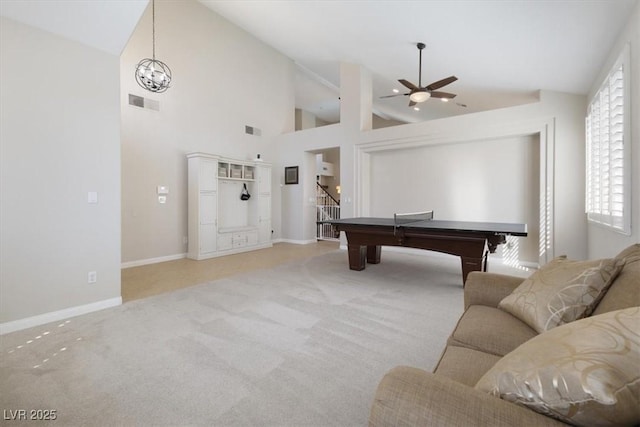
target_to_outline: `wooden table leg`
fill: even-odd
[[[364,246],[352,244],[348,244],[348,249],[349,267],[351,270],[355,270],[359,271],[364,269],[366,265],[367,247],[368,246]]]
[[[367,262],[372,264],[376,264],[380,263],[381,257],[381,246],[379,245],[369,245],[371,246],[367,246]]]
[[[463,278],[463,284],[466,283],[466,280],[469,273],[473,271],[483,271],[484,261],[485,259],[481,258],[461,257],[462,268]]]

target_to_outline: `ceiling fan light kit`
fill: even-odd
[[[430,93],[426,91],[417,91],[410,94],[409,99],[414,102],[419,103],[423,102],[427,100],[431,97]]]
[[[152,0],[152,38],[153,46],[152,59],[148,58],[143,59],[136,65],[135,78],[140,87],[155,93],[161,93],[166,91],[170,86],[172,75],[170,68],[163,61],[156,60],[155,53],[155,0]]]

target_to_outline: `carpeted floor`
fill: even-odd
[[[38,410],[55,410],[58,425],[69,425],[365,426],[376,385],[386,371],[400,363],[432,370],[463,308],[460,266],[458,257],[431,257],[385,252],[383,262],[356,273],[347,268],[346,252],[338,250],[319,256],[303,259],[271,269],[259,270],[124,304],[122,306],[3,336],[0,345],[0,407],[7,416],[18,410]]]

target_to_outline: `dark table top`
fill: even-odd
[[[402,221],[396,225],[393,218],[357,217],[358,218],[347,218],[325,221],[323,222],[338,225],[349,225],[379,227],[393,227],[417,230],[446,230],[466,232],[477,232],[514,235],[515,236],[527,236],[527,225],[519,223],[505,223],[483,222],[436,220],[427,220],[408,222]]]

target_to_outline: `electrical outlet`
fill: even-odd
[[[97,272],[95,271],[92,271],[88,272],[88,283],[91,284],[96,283],[97,281]]]

